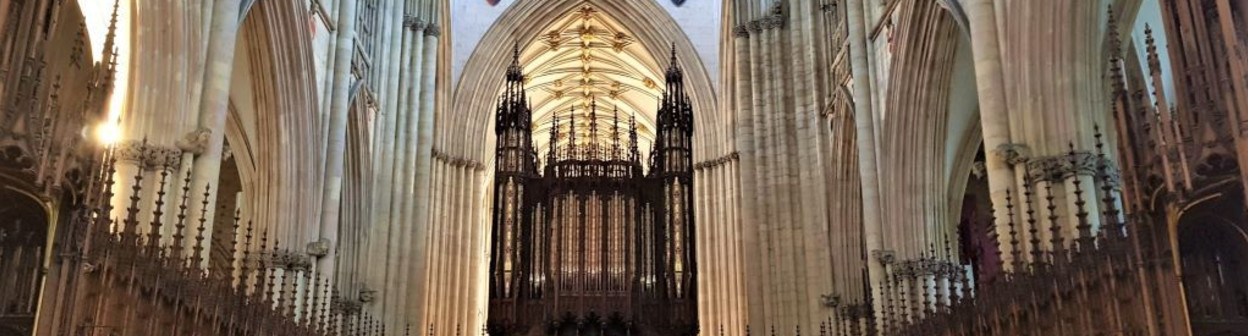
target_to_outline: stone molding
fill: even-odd
[[[420,31],[425,29],[426,25],[424,21],[415,16],[408,15],[404,17],[403,24],[404,27],[413,31]]]
[[[482,171],[485,169],[485,165],[481,162],[462,157],[458,157],[450,155],[435,148],[432,153],[433,158],[453,166],[456,167],[469,167],[476,171]]]
[[[748,23],[747,24],[748,29],[750,33],[755,34],[757,34],[763,31],[763,25],[761,21],[759,20],[755,20]]]
[[[1074,176],[1098,176],[1097,168],[1103,162],[1100,157],[1088,151],[1078,151],[1068,154],[1035,157],[1026,161],[1027,179],[1033,183],[1042,181],[1049,182],[1062,182]]]
[[[183,151],[172,146],[165,146],[153,145],[140,140],[127,140],[116,145],[116,156],[119,161],[131,163],[141,166],[145,169],[166,168],[179,166],[181,162]]]
[[[424,35],[427,36],[437,37],[440,36],[441,31],[439,25],[430,23],[426,26],[424,30]]]
[[[320,258],[328,255],[330,248],[331,243],[328,239],[322,238],[318,240],[308,243],[307,250],[309,255],[316,258]]]
[[[895,259],[895,252],[891,250],[872,250],[871,253],[871,257],[875,259],[884,265],[889,265],[894,263]]]
[[[929,276],[934,276],[940,278],[948,278],[961,275],[958,264],[948,261],[929,258],[921,258],[898,262],[894,267],[893,274],[899,277],[906,278],[913,278]]]
[[[701,162],[694,166],[695,170],[701,170],[714,168],[719,166],[739,159],[739,152],[733,152],[718,158]]]
[[[311,269],[312,263],[311,257],[305,254],[286,250],[288,251],[277,251],[272,256],[273,265],[277,268],[281,268],[293,271],[306,271]]]
[[[733,28],[734,36],[740,38],[748,38],[750,34],[749,32],[750,28],[748,23],[738,25]]]

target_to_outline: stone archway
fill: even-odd
[[[720,114],[710,76],[696,54],[693,44],[669,14],[655,2],[627,0],[523,0],[510,6],[486,33],[469,58],[450,101],[437,110],[433,143],[432,195],[440,195],[431,200],[431,230],[445,232],[447,228],[467,227],[470,232],[452,233],[429,232],[426,239],[432,243],[447,237],[456,237],[478,251],[487,244],[490,202],[485,181],[490,181],[490,163],[493,159],[495,105],[504,82],[503,75],[513,56],[513,45],[531,45],[554,23],[584,5],[590,5],[635,35],[635,44],[659,61],[648,64],[650,72],[661,74],[669,51],[674,43],[680,65],[685,71],[685,84],[695,113],[693,141],[694,162],[698,162],[731,151],[728,133],[730,120]],[[425,319],[467,321],[466,325],[481,325],[485,311],[485,268],[473,266],[461,281],[472,283],[467,293],[474,301],[470,306],[444,307],[436,301],[426,309]],[[487,262],[478,254],[460,263],[479,265]]]

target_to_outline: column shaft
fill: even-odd
[[[872,84],[870,80],[870,70],[867,57],[870,52],[867,46],[866,27],[863,4],[863,0],[847,0],[848,8],[849,39],[851,64],[854,88],[853,93],[855,104],[855,127],[857,139],[859,171],[861,180],[863,234],[867,250],[869,254],[867,264],[872,297],[882,297],[881,291],[885,275],[883,263],[874,255],[883,248],[881,229],[879,199],[879,182],[877,175],[874,115],[871,102]],[[875,312],[876,325],[883,325],[880,317],[883,310],[880,300],[873,300],[872,304]]]
[[[202,99],[199,108],[199,127],[208,131],[208,143],[203,152],[194,161],[188,213],[192,214],[205,213],[205,232],[212,232],[211,224],[215,209],[212,194],[205,201],[203,193],[211,185],[216,185],[219,178],[225,130],[225,122],[228,109],[231,79],[235,50],[235,43],[239,27],[238,16],[239,0],[215,0],[210,33],[208,40],[208,53],[204,77]],[[211,241],[206,240],[202,255],[206,265],[211,248]]]

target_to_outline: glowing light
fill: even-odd
[[[93,59],[97,62],[103,62],[104,46],[115,3],[118,7],[114,44],[117,60],[116,71],[114,75],[113,90],[109,98],[107,110],[107,117],[101,126],[97,127],[94,135],[96,139],[107,144],[119,141],[123,135],[117,123],[126,104],[125,99],[128,88],[129,70],[131,51],[130,35],[132,2],[125,0],[121,1],[109,0],[78,0],[78,4],[82,10],[92,51]]]
[[[105,145],[111,145],[116,143],[121,140],[122,134],[120,127],[114,122],[105,122],[96,127],[95,134],[96,140]]]

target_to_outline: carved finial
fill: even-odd
[[[1146,23],[1145,26],[1145,38],[1149,70],[1151,74],[1158,74],[1161,72],[1160,61],[1157,51],[1157,47],[1154,40],[1152,30],[1150,25]]]
[[[598,148],[598,143],[599,139],[598,134],[598,120],[596,110],[596,98],[592,98],[589,111],[590,145],[590,149],[594,157],[589,158],[592,159],[596,159]]]
[[[1114,172],[1110,167],[1110,158],[1105,154],[1103,136],[1099,125],[1094,125],[1094,137],[1096,142],[1096,146],[1098,159],[1098,172],[1100,179],[1100,188],[1102,192],[1103,211],[1106,227],[1108,227],[1109,237],[1120,237],[1125,236],[1125,221],[1120,221],[1119,216],[1120,212],[1118,208],[1118,203],[1115,196],[1115,176]]]
[[[1121,47],[1121,42],[1118,24],[1118,19],[1112,3],[1108,5],[1107,14],[1108,18],[1107,28],[1109,35],[1110,51],[1113,57],[1120,57],[1122,52]]]
[[[613,118],[612,139],[612,149],[611,160],[619,160],[621,153],[620,144],[619,119],[618,106],[618,102],[613,108],[613,112],[612,120]]]
[[[676,45],[675,41],[671,43],[670,54],[670,61],[669,66],[675,68],[679,68],[679,64],[677,60]]]
[[[891,330],[895,323],[894,318],[896,316],[895,305],[895,296],[893,282],[886,278],[883,282],[884,287],[883,290],[883,296],[885,296],[885,310],[882,315],[882,321],[885,328]],[[842,321],[846,318],[842,316]]]
[[[179,211],[177,217],[177,222],[175,225],[175,232],[173,236],[173,242],[174,250],[179,258],[185,254],[184,249],[183,242],[186,224],[185,224],[187,217],[188,203],[191,193],[190,194],[192,180],[190,171],[187,171],[185,179],[184,177],[181,199],[179,206]]]
[[[304,305],[301,309],[302,312],[307,312],[308,316],[304,320],[306,326],[313,329],[317,327],[319,317],[317,313],[318,305],[320,298],[320,288],[322,280],[321,276],[313,270],[310,277],[312,280],[309,286],[306,290],[308,299],[304,301]]]
[[[1045,183],[1045,198],[1047,203],[1046,207],[1049,213],[1048,217],[1051,235],[1051,258],[1050,262],[1055,265],[1058,265],[1058,258],[1064,258],[1063,252],[1065,247],[1064,239],[1062,235],[1062,227],[1058,220],[1057,207],[1054,200],[1055,196],[1052,190],[1052,181]],[[1050,174],[1053,172],[1045,172]]]
[[[520,47],[518,41],[513,43],[513,60],[512,64],[518,66],[520,65]]]
[[[129,197],[130,203],[126,210],[125,226],[123,234],[124,239],[127,244],[138,244],[138,221],[137,217],[139,210],[140,195],[142,190],[143,170],[141,167],[137,167],[133,183],[131,187],[131,194]],[[144,138],[138,152],[142,152],[147,147],[147,140]]]
[[[1019,241],[1017,234],[1013,201],[1011,189],[1007,189],[1005,197],[1008,219],[1008,224],[1011,248],[1011,255],[1013,259],[1014,268],[1012,272],[1017,272],[1023,264],[1019,247]]]
[[[553,113],[550,130],[550,137],[548,145],[549,149],[547,155],[547,165],[554,164],[558,157],[557,152],[558,148],[557,143],[559,139],[560,130],[559,129],[559,116]]]
[[[169,169],[161,169],[157,193],[157,197],[154,204],[154,208],[152,213],[153,217],[150,227],[148,238],[148,242],[149,252],[158,251],[162,234],[160,231],[163,225],[162,220],[164,214],[163,209],[165,203],[164,199],[166,192],[167,181],[169,173]]]
[[[199,225],[197,229],[197,233],[195,238],[196,242],[193,248],[193,254],[192,259],[195,267],[201,267],[204,260],[202,253],[205,248],[204,243],[204,232],[206,228],[207,214],[210,204],[209,198],[211,194],[211,185],[206,183],[201,204],[201,213],[198,221]]]
[[[242,248],[242,257],[239,268],[237,286],[238,290],[243,292],[244,295],[248,294],[246,285],[249,268],[251,248],[253,236],[253,222],[249,220],[245,229],[244,242]]]
[[[268,270],[269,266],[268,258],[264,257],[267,252],[268,230],[266,227],[261,233],[260,242],[257,252],[257,267],[255,271],[252,292],[251,290],[253,296],[259,296],[261,301],[267,298],[264,291],[265,287],[265,274]]]
[[[630,152],[630,161],[638,162],[640,159],[639,145],[637,127],[636,121],[636,117],[635,113],[630,113],[629,128]]]
[[[233,217],[232,230],[229,236],[228,252],[226,258],[226,272],[222,275],[229,279],[231,284],[233,283],[233,277],[235,268],[236,256],[238,252],[238,240],[237,238],[240,231],[241,223],[241,209],[236,209]]]
[[[1033,200],[1034,197],[1032,181],[1024,179],[1024,199],[1027,209],[1026,209],[1028,228],[1028,232],[1030,236],[1029,245],[1032,259],[1031,261],[1033,273],[1036,267],[1042,260],[1038,223],[1035,216],[1036,212]],[[1024,172],[1025,177],[1030,175]]]
[[[577,128],[575,107],[570,107],[569,118],[569,142],[568,146],[569,150],[569,157],[572,159],[577,159],[579,158],[576,141],[577,132]]]
[[[1079,231],[1078,244],[1079,250],[1086,251],[1094,248],[1091,243],[1092,238],[1091,225],[1088,220],[1089,213],[1085,207],[1087,203],[1083,197],[1082,185],[1077,170],[1071,176],[1074,188],[1072,193],[1075,197],[1076,215],[1078,222],[1076,229]],[[1079,167],[1078,156],[1073,142],[1068,143],[1069,151],[1068,155],[1072,167]]]
[[[320,330],[326,331],[330,331],[331,315],[332,311],[329,309],[333,301],[333,297],[332,286],[329,279],[325,279],[323,290],[323,298],[320,309]]]
[[[272,268],[269,272],[266,286],[266,295],[269,299],[270,302],[276,303],[277,308],[282,306],[279,300],[275,295],[279,293],[276,284],[276,267],[275,260],[267,263],[266,268]],[[280,241],[278,239],[274,239],[274,243],[269,256],[269,259],[276,258],[279,252]]]
[[[117,50],[115,47],[116,34],[120,3],[120,0],[114,0],[114,6],[110,18],[110,22],[107,31],[104,43],[102,47],[102,57],[101,61],[106,64],[110,64],[116,61],[116,56]]]

